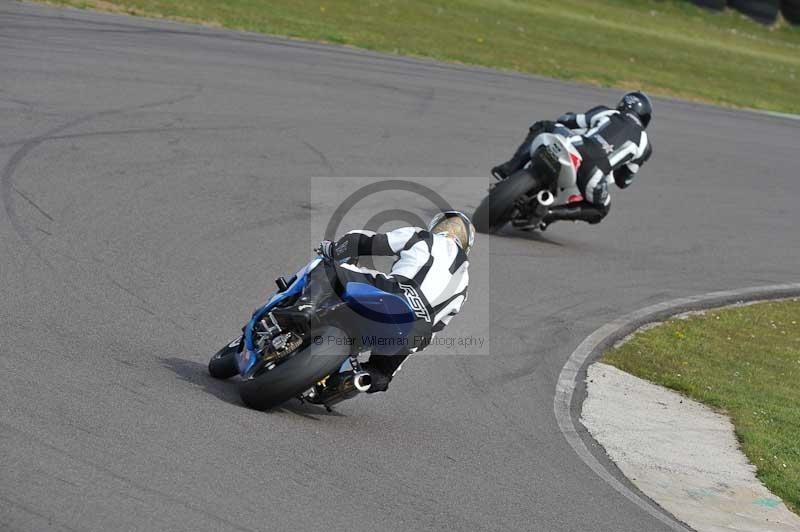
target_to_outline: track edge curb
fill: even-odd
[[[747,301],[768,300],[786,297],[800,296],[800,283],[783,284],[753,287],[736,290],[714,292],[666,301],[634,311],[601,326],[584,339],[572,353],[562,368],[557,381],[553,404],[554,413],[561,433],[582,461],[596,474],[618,492],[650,515],[677,532],[693,531],[640,491],[613,465],[614,470],[600,462],[588,447],[587,441],[599,446],[579,420],[580,408],[585,398],[585,378],[587,366],[599,358],[601,354],[615,343],[645,325],[685,312],[713,308]]]

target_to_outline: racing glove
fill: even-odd
[[[320,256],[329,260],[335,260],[335,243],[329,240],[322,240],[318,246],[315,250]]]

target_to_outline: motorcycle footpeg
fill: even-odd
[[[282,276],[275,280],[278,290],[278,292],[282,292],[286,291],[291,284],[296,280],[296,276],[291,276],[293,277],[288,280]]]
[[[524,220],[512,220],[512,225],[515,229],[523,231],[532,231],[540,229],[541,222],[537,220],[538,221]]]

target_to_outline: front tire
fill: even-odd
[[[533,190],[541,187],[540,183],[534,176],[529,169],[522,169],[497,184],[483,200],[476,210],[472,219],[477,231],[484,233],[494,233],[503,227],[509,220],[514,207],[514,202],[521,196]]]
[[[240,386],[240,395],[246,406],[259,410],[266,410],[279,405],[299,395],[327,376],[337,371],[349,356],[349,341],[345,332],[335,327],[327,326],[313,333],[310,337],[323,339],[320,343],[313,342],[290,358],[269,371],[265,371],[242,382]]]
[[[220,379],[227,379],[234,376],[239,373],[236,358],[236,354],[242,345],[239,344],[233,345],[229,344],[218,351],[210,360],[208,366],[209,373],[213,378]]]

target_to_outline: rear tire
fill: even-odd
[[[728,0],[692,0],[692,3],[700,7],[703,7],[707,9],[719,11],[723,10],[726,6]]]
[[[780,0],[730,0],[729,5],[741,13],[753,19],[757,22],[768,25],[772,24],[776,21],[780,5]]]
[[[539,180],[535,178],[529,169],[523,169],[513,174],[496,185],[483,200],[476,210],[472,219],[477,231],[484,233],[494,233],[500,229],[508,222],[514,206],[514,202],[521,196],[535,189],[542,188]]]
[[[349,356],[349,343],[347,334],[339,328],[329,326],[316,331],[312,337],[322,339],[321,344],[312,343],[270,371],[265,371],[240,383],[240,395],[246,406],[259,410],[270,409],[296,397],[319,381],[338,370]]]
[[[781,7],[784,18],[790,23],[796,25],[800,25],[800,0],[782,0]]]
[[[236,375],[239,373],[236,358],[236,354],[240,347],[238,344],[234,346],[227,345],[218,351],[210,360],[208,366],[209,373],[213,378],[220,379],[227,379]]]

